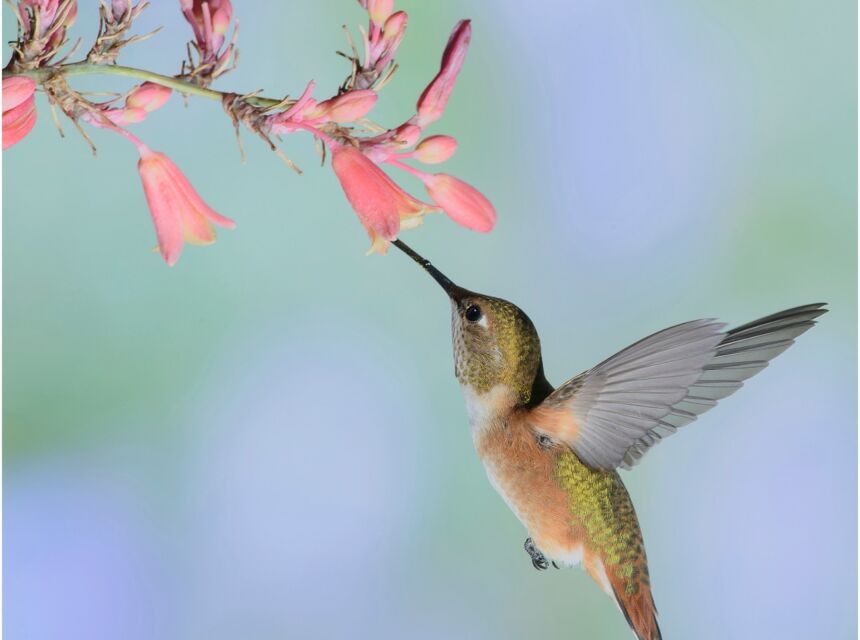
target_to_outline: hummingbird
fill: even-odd
[[[399,239],[392,243],[423,267],[446,292],[451,302],[454,372],[464,393],[472,439],[490,482],[528,531],[524,547],[536,569],[582,566],[617,605],[638,640],[661,640],[643,538],[632,501],[617,470],[631,468],[660,440],[690,422],[734,392],[815,324],[814,320],[826,312],[825,303],[808,304],[776,313],[730,330],[714,319],[693,320],[658,331],[554,388],[545,377],[539,336],[531,320],[519,307],[503,299],[473,292],[458,286]]]

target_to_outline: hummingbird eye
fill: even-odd
[[[476,322],[481,319],[482,315],[481,308],[477,305],[473,304],[467,308],[465,313],[465,317],[468,321],[472,322]]]

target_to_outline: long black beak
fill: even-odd
[[[456,299],[463,290],[463,289],[457,286],[426,259],[421,256],[399,239],[392,240],[392,244],[402,251],[416,262],[436,280],[449,296]]]

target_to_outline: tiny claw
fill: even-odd
[[[542,552],[538,550],[531,537],[525,539],[524,548],[531,558],[534,568],[540,571],[548,569],[549,564]]]

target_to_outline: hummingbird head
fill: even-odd
[[[427,261],[398,239],[394,244],[421,265],[442,287],[448,295],[452,306],[452,334],[456,376],[461,384],[482,395],[500,385],[506,386],[513,395],[516,405],[529,406],[540,402],[553,390],[544,377],[539,336],[531,320],[519,307],[505,300],[477,293],[458,286]]]

